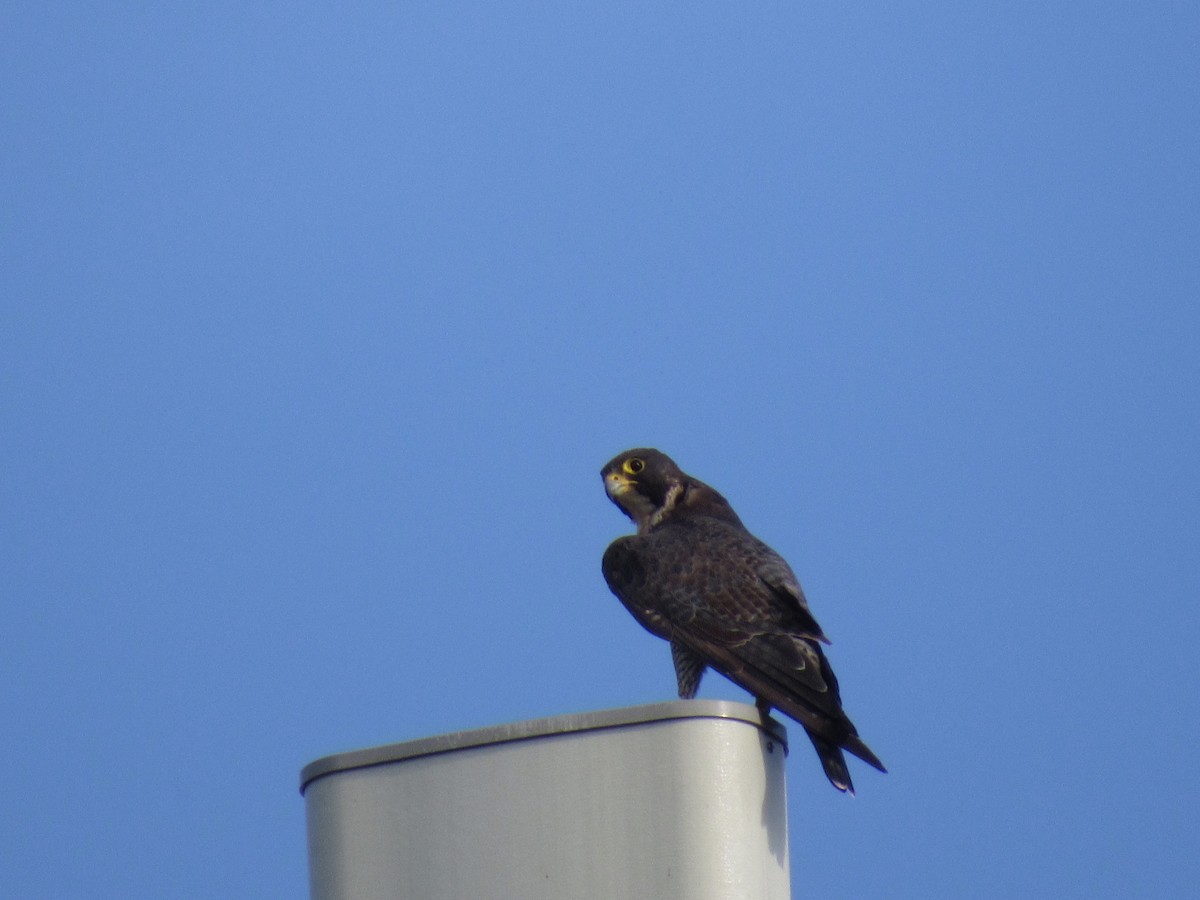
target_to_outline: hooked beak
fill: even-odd
[[[622,472],[618,471],[607,473],[604,479],[606,492],[609,497],[614,500],[634,489],[634,481]]]

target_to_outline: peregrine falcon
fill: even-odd
[[[801,724],[812,741],[828,779],[840,791],[854,793],[843,749],[885,773],[883,764],[859,737],[856,728],[842,709],[837,680],[820,646],[829,642],[811,613],[795,575],[783,558],[749,532],[724,497],[708,485],[684,473],[668,456],[654,449],[632,449],[616,457],[601,469],[607,495],[637,525],[637,534],[617,538],[604,552],[602,570],[610,589],[646,630],[669,641],[681,699],[694,697],[706,667],[711,667],[754,695],[764,717],[774,706]]]

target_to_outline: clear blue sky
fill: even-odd
[[[629,524],[603,494],[598,468],[627,446],[656,445],[727,494],[751,529],[791,560],[827,633],[848,710],[892,774],[856,767],[857,799],[833,792],[795,726],[788,768],[794,891],[819,898],[1180,897],[1200,882],[1200,696],[1195,679],[1200,541],[1200,13],[1194,3],[576,4],[9,3],[0,15],[0,415],[0,715],[4,786],[0,814],[0,895],[7,897],[303,897],[308,890],[299,768],[331,752],[521,719],[670,699],[675,686],[667,648],[636,625],[602,583],[600,553]],[[746,697],[714,676],[702,696]]]

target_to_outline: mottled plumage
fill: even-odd
[[[646,630],[670,642],[680,698],[693,698],[705,669],[710,666],[753,694],[765,715],[773,706],[799,722],[812,740],[829,780],[840,790],[854,792],[843,749],[885,772],[881,762],[862,741],[842,709],[837,681],[820,646],[828,641],[811,613],[796,577],[783,558],[748,532],[721,493],[682,472],[670,458],[654,449],[634,449],[617,456],[601,470],[608,496],[637,524],[637,534],[616,539],[603,556],[603,574],[611,589]]]

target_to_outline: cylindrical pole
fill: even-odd
[[[307,766],[301,776],[308,821],[312,900],[610,900],[617,897],[652,897],[658,900],[790,900],[784,764],[787,734],[777,722],[764,723],[755,707],[727,701],[692,700],[542,719],[326,757]]]

